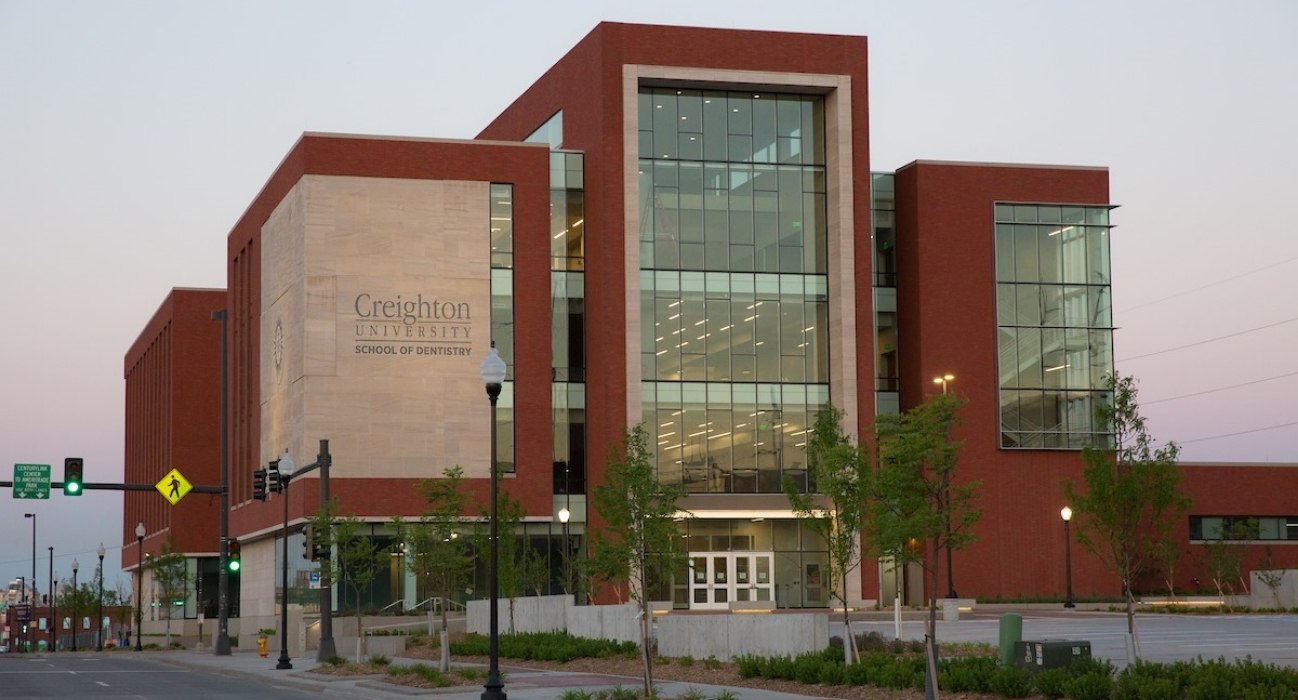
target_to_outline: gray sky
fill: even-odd
[[[1156,439],[1181,442],[1185,460],[1298,462],[1298,238],[1291,205],[1297,192],[1298,2],[1275,1],[897,2],[513,2],[79,2],[0,0],[0,307],[8,337],[0,346],[0,469],[11,479],[13,463],[61,464],[64,456],[84,456],[89,481],[120,481],[123,455],[123,355],[171,287],[224,287],[226,234],[303,130],[470,139],[600,20],[869,35],[872,168],[889,171],[917,158],[1109,166],[1114,204],[1113,257],[1118,369],[1141,378],[1141,401]],[[0,492],[0,580],[31,573],[31,511],[38,513],[38,573],[43,592],[51,544],[58,578],[68,577],[74,555],[89,576],[100,539],[109,549],[107,569],[119,566],[121,496],[92,491],[78,500],[15,501]]]

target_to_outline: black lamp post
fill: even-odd
[[[34,611],[37,600],[36,557],[36,532],[37,514],[33,513],[25,513],[23,517],[32,519],[32,575],[30,581],[30,597],[27,599]],[[35,651],[34,630],[30,624],[28,628],[27,640],[33,651]]]
[[[1073,512],[1070,507],[1066,506],[1059,512],[1064,523],[1065,545],[1066,581],[1066,599],[1064,603],[1064,608],[1075,608],[1073,597],[1071,574],[1071,548],[1070,523]]]
[[[53,573],[53,546],[49,546],[49,573],[48,577],[50,594],[49,598],[50,610],[50,622],[57,621],[57,585]],[[55,629],[56,625],[50,624],[47,629],[48,639],[48,651],[52,653],[56,650],[56,633]]]
[[[78,561],[74,558],[72,565],[73,578],[72,581],[72,631],[71,649],[73,652],[77,651],[77,646],[78,618],[79,614],[78,605],[78,596],[77,579],[79,567]]]
[[[295,467],[289,452],[286,450],[278,462],[279,497],[283,500],[283,518],[282,537],[283,547],[281,571],[282,575],[281,614],[280,628],[281,648],[276,670],[288,670],[293,668],[287,649],[287,634],[288,618],[287,611],[289,590],[288,585],[288,517],[289,513],[287,489]]]
[[[948,598],[959,598],[954,586],[953,573],[953,562],[951,542],[950,509],[950,469],[943,472],[943,484],[942,484],[944,504],[944,534],[946,541],[946,561]],[[943,397],[948,393],[948,383],[956,379],[953,374],[948,373],[934,378],[933,383],[941,385]]]
[[[102,541],[97,548],[98,564],[97,574],[98,582],[98,588],[97,599],[98,607],[96,629],[96,651],[103,651],[103,561],[106,552]]]
[[[498,523],[497,516],[498,482],[496,433],[497,403],[507,371],[507,366],[496,349],[493,340],[489,353],[480,366],[480,372],[491,407],[490,452],[490,474],[489,575],[490,604],[489,619],[489,671],[480,700],[506,700],[498,663],[498,606],[499,586],[497,566],[498,550]]]
[[[140,522],[135,530],[137,541],[137,575],[135,629],[136,641],[134,650],[138,652],[142,651],[142,582],[144,574],[142,544],[146,532],[144,524]]]

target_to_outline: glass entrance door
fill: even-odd
[[[702,610],[715,609],[728,609],[731,602],[770,601],[774,600],[773,552],[695,552],[689,554],[690,598],[690,608]]]

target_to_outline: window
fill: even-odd
[[[995,232],[1001,420],[1001,444],[1003,448],[1079,449],[1088,445],[1102,447],[1110,445],[1112,437],[1100,431],[1093,418],[1097,404],[1109,400],[1103,378],[1112,371],[1112,321],[1108,248],[1109,207],[997,203],[995,207]]]

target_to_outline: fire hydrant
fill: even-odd
[[[264,658],[268,656],[267,639],[266,635],[260,635],[258,638],[258,652],[260,657]]]

